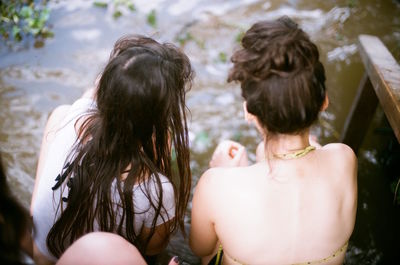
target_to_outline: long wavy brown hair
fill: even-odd
[[[65,163],[64,171],[60,174],[62,183],[61,188],[68,186],[69,192],[67,200],[60,197],[58,202],[61,214],[52,227],[47,237],[47,245],[52,254],[59,258],[67,247],[81,236],[94,230],[96,222],[99,230],[117,233],[138,247],[142,254],[145,254],[148,243],[156,228],[156,221],[165,210],[162,205],[163,197],[161,174],[167,177],[174,187],[176,208],[175,217],[166,223],[171,233],[184,226],[184,218],[191,186],[191,176],[189,164],[189,154],[188,131],[186,117],[185,94],[190,89],[193,73],[188,57],[171,44],[161,44],[150,38],[135,35],[123,37],[116,42],[109,61],[101,75],[96,92],[97,108],[88,114],[79,129],[78,139]],[[156,199],[147,184],[140,186],[150,203],[152,209],[155,213],[149,237],[140,241],[140,234],[135,233],[135,212],[133,196],[134,184],[146,183],[151,175],[158,188]],[[111,189],[116,182],[122,213],[116,212]],[[172,148],[176,155],[176,168],[173,164]],[[125,173],[127,177],[122,180],[121,175]],[[171,219],[167,216],[164,221]]]

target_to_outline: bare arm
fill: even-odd
[[[172,222],[172,220],[169,221],[160,225],[155,228],[155,231],[150,240],[146,250],[146,255],[151,256],[159,254],[164,250],[168,243],[168,237],[170,233],[169,226],[170,228],[170,222]],[[150,235],[150,228],[144,227],[142,230],[140,237],[141,241],[144,242]]]
[[[32,216],[33,212],[33,207],[40,178],[47,155],[49,147],[54,138],[54,135],[60,124],[63,119],[66,115],[71,106],[72,105],[62,105],[53,110],[53,111],[50,115],[46,124],[42,139],[36,174],[34,187],[32,195],[30,213]]]
[[[204,173],[195,189],[192,203],[190,236],[189,241],[191,249],[197,256],[204,257],[212,254],[218,241],[217,235],[214,226],[212,208],[213,194],[214,192],[210,185],[212,181],[210,178],[212,174],[212,170],[209,170]]]
[[[358,167],[357,158],[353,151],[349,146],[342,144],[332,144],[333,148],[337,149],[336,156],[336,160],[340,162],[334,164],[341,164],[343,172],[341,182],[341,186],[344,191],[346,195],[343,210],[347,213],[353,213],[349,216],[348,229],[349,233],[351,234],[354,228],[356,216],[357,206],[357,175]]]
[[[336,189],[340,190],[343,195],[343,204],[341,208],[341,215],[346,219],[345,223],[341,228],[341,233],[347,234],[349,238],[353,231],[355,223],[357,207],[357,158],[352,149],[347,145],[339,143],[324,145],[321,149],[329,154],[329,163],[330,167],[326,168],[331,172],[335,172],[335,176],[333,178]],[[336,167],[340,164],[340,168]]]
[[[32,216],[33,204],[35,200],[38,185],[44,164],[46,159],[49,146],[54,139],[54,135],[58,128],[70,109],[71,105],[61,105],[54,109],[51,113],[46,124],[43,135],[42,140],[38,162],[35,179],[35,183],[32,195],[31,205],[30,212]],[[80,98],[94,98],[95,94],[95,89],[91,88],[86,91]]]

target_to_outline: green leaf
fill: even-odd
[[[94,6],[102,8],[107,8],[108,4],[107,2],[95,1],[93,4]]]
[[[4,37],[2,38],[8,39],[8,33],[4,28],[0,27],[0,34]]]
[[[15,24],[18,24],[19,20],[19,18],[15,13],[12,17]]]
[[[38,39],[34,42],[34,46],[36,49],[44,47],[44,41],[42,39]]]
[[[7,1],[10,2],[6,5],[0,4],[0,34],[6,37],[9,35],[14,38],[15,41],[20,41],[23,37],[27,37],[30,35],[37,36],[43,32],[51,32],[47,30],[45,25],[49,18],[50,14],[50,9],[46,7],[48,0],[41,1],[27,0],[19,0],[17,1]],[[53,33],[47,34],[49,35]]]
[[[222,52],[220,52],[218,56],[219,56],[219,60],[224,63],[228,62],[227,61],[227,57],[226,53]]]
[[[355,7],[356,5],[356,0],[348,0],[347,3],[347,5],[351,8]]]
[[[194,38],[190,32],[186,32],[183,36],[183,34],[179,35],[178,36],[176,39],[182,47],[184,45],[189,41],[193,40]]]
[[[0,20],[6,22],[4,23],[9,23],[10,21],[10,19],[6,17],[2,16],[0,19]]]
[[[155,10],[152,10],[147,16],[147,22],[153,27],[157,26],[156,25],[156,14]]]
[[[122,15],[121,11],[117,10],[116,10],[113,14],[114,19],[116,19],[122,16]]]
[[[28,26],[29,27],[33,27],[35,24],[35,19],[29,18],[25,20],[27,21],[26,22]]]
[[[46,8],[47,9],[43,9],[40,14],[39,19],[41,21],[45,22],[49,19],[50,15],[50,10]]]
[[[32,7],[28,6],[23,6],[20,11],[20,14],[19,15],[24,18],[27,18],[32,17],[33,13],[33,11]]]
[[[238,34],[237,34],[235,39],[237,43],[240,43],[241,42],[243,37],[245,33],[242,29]]]
[[[54,33],[53,32],[46,28],[45,28],[41,31],[41,35],[45,38],[50,38],[54,37]]]
[[[40,28],[31,28],[30,31],[31,34],[35,36],[37,36],[41,30]]]
[[[14,25],[12,28],[12,35],[15,39],[19,39],[21,37],[17,37],[20,36],[21,28],[17,27],[19,26]]]
[[[129,3],[127,6],[129,10],[133,11],[132,12],[136,10],[136,9],[133,3]]]
[[[36,28],[40,30],[44,28],[45,21],[37,20],[36,21],[34,29],[35,28]]]

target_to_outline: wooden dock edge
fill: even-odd
[[[351,108],[340,137],[340,141],[352,147],[356,153],[362,142],[374,114],[376,107],[379,102],[396,136],[399,143],[400,141],[400,66],[386,47],[377,37],[368,35],[360,35],[358,43],[359,53],[361,57],[366,71],[361,81]]]

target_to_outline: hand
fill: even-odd
[[[173,256],[175,257],[171,258],[170,263],[169,261],[168,265],[179,265],[181,264],[180,260],[178,256]]]
[[[210,167],[229,167],[248,166],[248,159],[246,150],[244,146],[236,142],[229,140],[225,140],[220,143],[215,150],[212,156],[210,163]]]

